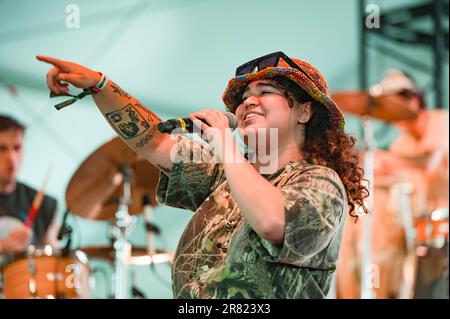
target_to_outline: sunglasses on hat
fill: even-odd
[[[280,59],[282,58],[288,65],[300,71],[312,81],[313,81],[307,73],[292,60],[286,55],[283,52],[279,51],[255,59],[245,63],[240,66],[236,69],[235,76],[240,76],[251,73],[260,71],[269,67],[277,67]]]

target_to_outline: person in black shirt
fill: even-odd
[[[5,254],[23,251],[31,244],[36,245],[41,245],[48,244],[55,247],[57,243],[57,234],[59,230],[56,219],[56,212],[57,202],[53,197],[45,196],[43,201],[31,227],[29,228],[24,224],[36,193],[36,190],[18,181],[17,176],[23,157],[23,140],[25,131],[25,127],[14,119],[8,116],[0,115],[0,255]]]

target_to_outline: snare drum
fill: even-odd
[[[435,209],[431,214],[419,217],[416,221],[416,253],[419,258],[419,263],[414,297],[419,299],[440,298],[448,299],[448,270],[449,266],[448,253],[449,231],[449,215],[448,208]]]
[[[416,241],[418,246],[421,246],[437,248],[442,248],[448,240],[449,232],[449,213],[448,208],[441,208],[433,211],[430,215],[422,216],[416,219]],[[417,255],[422,255],[419,250]]]
[[[61,250],[54,249],[50,246],[39,247],[29,246],[27,252],[8,256],[1,267],[3,280],[3,294],[5,299],[45,298],[52,299],[56,299],[89,298],[89,280],[90,270],[87,257],[82,251],[71,251],[65,256]]]

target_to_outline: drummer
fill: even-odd
[[[16,180],[23,158],[23,142],[25,130],[24,126],[16,120],[8,116],[0,114],[0,255],[16,252],[24,251],[29,244],[39,245],[48,244],[56,247],[58,227],[56,219],[56,213],[57,201],[53,198],[49,196],[45,196],[41,206],[30,230],[24,223],[27,217],[35,195],[37,191],[31,187]]]
[[[372,227],[371,263],[376,266],[376,278],[373,290],[377,298],[402,298],[401,287],[405,285],[402,273],[408,260],[408,253],[405,234],[406,228],[405,213],[413,220],[424,214],[429,216],[434,209],[448,208],[448,145],[449,123],[448,112],[444,110],[432,110],[426,108],[422,93],[412,79],[400,70],[389,70],[381,82],[372,87],[371,92],[374,99],[392,96],[403,103],[391,103],[384,105],[377,114],[379,118],[393,123],[399,134],[385,150],[377,149],[374,153],[374,179]],[[360,278],[361,268],[359,264],[363,249],[361,244],[363,236],[362,223],[356,225],[348,223],[343,240],[337,279],[337,293],[339,298],[356,298],[360,296]],[[418,266],[419,273],[414,293],[415,298],[424,297],[429,298],[444,294],[431,292],[438,286],[444,271],[441,259],[431,262],[434,269]],[[408,207],[400,206],[404,201],[398,191],[402,185],[412,186],[411,192],[408,196],[409,203]],[[421,272],[426,272],[429,280],[420,279]],[[425,281],[429,287],[419,287]],[[412,296],[408,290],[407,295]]]
[[[426,201],[424,210],[430,212],[439,208],[448,208],[449,197],[448,196],[449,174],[448,156],[449,154],[449,115],[447,110],[426,108],[422,92],[416,85],[414,80],[400,70],[391,70],[386,75],[380,84],[384,94],[396,93],[405,96],[408,101],[408,107],[419,115],[414,120],[404,120],[395,122],[395,126],[400,130],[400,136],[389,146],[389,152],[403,160],[406,165],[412,167],[421,169],[425,174],[426,184],[431,186],[425,190]],[[384,168],[388,174],[400,169],[388,163]]]
[[[389,147],[388,152],[390,156],[388,160],[379,157],[377,166],[383,168],[382,175],[408,179],[413,183],[418,201],[413,201],[415,217],[430,218],[433,211],[446,209],[448,213],[449,199],[449,115],[447,110],[426,108],[422,92],[417,86],[413,79],[400,70],[390,70],[380,83],[383,94],[400,94],[407,98],[409,108],[418,114],[414,120],[404,120],[395,122],[395,126],[399,129],[400,135]],[[440,251],[434,250],[419,260],[419,270],[415,298],[448,298],[448,262],[445,248]]]

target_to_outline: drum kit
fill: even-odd
[[[336,286],[336,298],[366,299],[379,298],[412,298],[416,295],[420,279],[419,274],[429,271],[420,267],[421,252],[434,248],[448,246],[448,207],[436,210],[429,214],[417,213],[416,202],[424,200],[415,188],[424,182],[423,178],[415,179],[397,179],[391,176],[381,178],[374,168],[380,154],[374,144],[371,119],[394,122],[414,119],[419,115],[408,106],[408,102],[403,96],[396,94],[386,94],[374,96],[366,92],[337,92],[331,97],[343,111],[359,116],[362,121],[365,146],[363,153],[363,166],[370,195],[364,202],[370,213],[362,216],[356,225],[352,218],[348,218],[345,230],[337,269]],[[448,251],[441,249],[441,260],[448,259]],[[408,169],[398,164],[398,172]],[[441,271],[439,276],[443,276],[446,270],[448,276],[448,263],[446,269]],[[389,154],[390,159],[396,157]]]
[[[152,207],[157,205],[155,194],[159,177],[159,170],[137,154],[117,137],[107,142],[91,154],[81,165],[72,177],[66,190],[66,200],[67,208],[60,234],[67,237],[65,248],[59,249],[49,246],[31,246],[24,252],[2,256],[0,275],[3,298],[89,298],[90,286],[90,277],[92,273],[91,259],[106,261],[112,265],[113,273],[112,283],[115,299],[128,298],[128,266],[150,266],[163,263],[171,263],[173,254],[155,248],[153,244],[153,234],[159,233],[159,229],[152,223]],[[71,227],[65,224],[69,213],[91,220],[110,221],[109,238],[112,246],[95,246],[80,248],[75,250],[71,249]],[[132,247],[129,238],[138,214],[144,214],[147,233],[147,247]],[[0,222],[6,228],[8,223]]]

